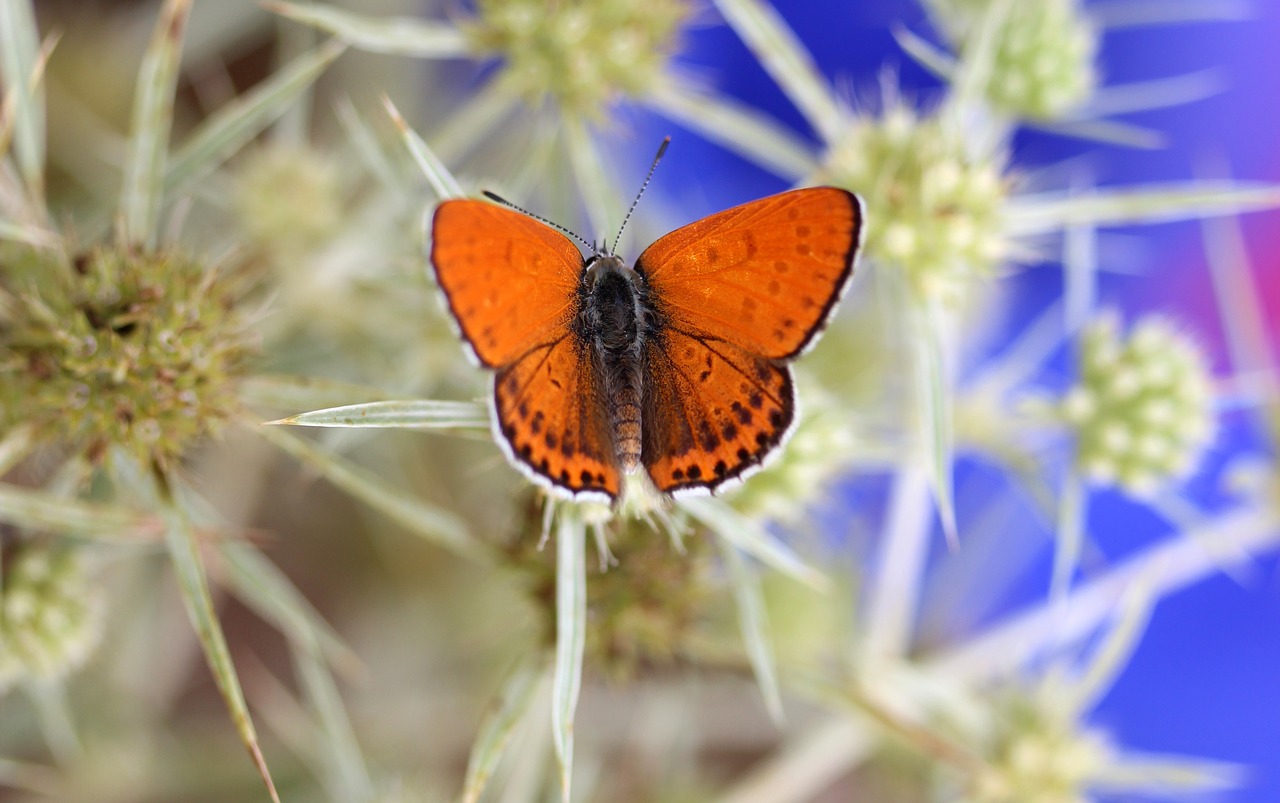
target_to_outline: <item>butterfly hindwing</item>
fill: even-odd
[[[569,239],[549,227],[518,212],[486,202],[461,199],[442,202],[434,214],[431,258],[437,279],[459,328],[481,364],[492,369],[508,365],[533,344],[565,335],[576,310],[578,282],[582,266],[581,252]]]
[[[617,497],[620,481],[597,375],[589,349],[573,334],[535,346],[495,375],[494,396],[497,435],[508,447],[509,456],[542,484],[555,486],[575,495]]]
[[[802,352],[819,333],[852,276],[854,257],[860,242],[863,218],[861,203],[854,194],[830,186],[795,190],[754,201],[707,217],[667,234],[644,251],[635,267],[645,278],[658,310],[672,325],[722,338],[756,354],[773,359],[790,359]]]
[[[698,489],[712,490],[728,480],[739,478],[760,464],[764,457],[784,439],[795,416],[795,398],[789,367],[755,354],[726,341],[669,327],[647,344],[646,357],[649,378],[645,398],[642,462],[658,490],[669,492]]]

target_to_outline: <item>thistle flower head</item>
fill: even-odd
[[[3,591],[0,595],[0,689],[22,678],[61,678],[82,665],[99,640],[104,610],[103,598],[92,581],[81,551],[31,544],[24,546],[6,561]]]
[[[251,152],[237,168],[233,199],[233,207],[242,229],[251,243],[279,263],[286,263],[310,252],[330,238],[343,220],[343,188],[337,162],[327,154],[305,146],[267,147]]]
[[[967,800],[971,803],[1085,803],[1087,786],[1113,761],[1113,750],[1103,734],[1082,728],[1066,708],[1053,705],[1053,697],[1014,695],[997,703],[994,726],[984,750],[984,763],[972,779]]]
[[[1035,2],[1010,2],[995,34],[987,96],[994,106],[1019,118],[1045,120],[1059,117],[1088,98],[1098,83],[1095,64],[1099,43],[1099,30],[1085,13],[1078,0],[1039,0]],[[941,0],[932,4],[954,45],[961,50],[972,41],[993,4],[990,0]]]
[[[989,98],[994,105],[1019,117],[1033,119],[1054,119],[1090,97],[1097,81],[1094,63],[1098,47],[1098,32],[1075,0],[1042,0],[1042,2],[1013,4],[998,36],[988,91]]]
[[[1188,472],[1213,435],[1214,419],[1211,402],[1209,371],[1198,348],[1166,319],[1152,315],[1137,323],[1125,339],[1115,318],[1106,315],[1087,327],[1080,347],[1078,383],[1066,393],[1060,404],[1060,414],[1077,433],[1077,463],[1086,476],[1100,483],[1116,483],[1132,493],[1148,493],[1160,484]]]
[[[1007,191],[998,159],[972,160],[960,139],[950,134],[938,117],[921,117],[904,105],[893,103],[880,118],[856,118],[830,150],[825,162],[823,179],[857,192],[867,200],[869,225],[866,246],[868,256],[883,264],[900,266],[917,296],[954,302],[969,278],[988,272],[1008,250],[1001,232],[1000,211]]]
[[[539,0],[478,0],[478,15],[467,29],[475,49],[503,58],[506,73],[532,106],[551,96],[566,112],[599,118],[618,97],[640,95],[663,78],[666,62],[677,48],[677,35],[690,10],[685,0],[556,0],[550,3]]]
[[[14,246],[0,252],[0,429],[22,422],[34,425],[45,442],[66,444],[95,455],[114,444],[142,459],[170,465],[196,440],[212,433],[236,408],[235,381],[243,369],[250,348],[225,279],[201,263],[177,252],[146,253],[127,248],[99,247],[68,260],[62,252]]]
[[[643,520],[616,516],[607,519],[600,517],[592,527],[607,527],[610,548],[619,567],[592,575],[587,585],[588,612],[585,645],[585,664],[614,681],[625,681],[646,670],[670,665],[680,655],[705,618],[716,590],[712,582],[712,553],[709,538],[689,538],[682,553]],[[533,598],[551,605],[554,599],[555,569],[550,550],[536,551],[537,538],[521,537],[513,548],[513,561],[531,572]],[[547,610],[546,621],[554,621],[554,612]]]

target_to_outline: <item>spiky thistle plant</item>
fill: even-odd
[[[86,561],[104,564],[112,542],[122,537],[162,543],[169,554],[187,613],[234,725],[272,799],[278,799],[214,605],[203,553],[223,529],[184,474],[199,449],[246,415],[244,389],[258,345],[255,294],[267,280],[247,264],[210,258],[208,249],[173,236],[174,199],[185,196],[239,147],[280,116],[342,50],[334,43],[310,51],[197,127],[178,149],[169,146],[183,45],[192,8],[190,0],[168,0],[160,11],[139,67],[116,204],[72,224],[61,222],[46,203],[46,64],[55,53],[56,34],[40,42],[31,5],[15,0],[1,7],[5,102],[0,128],[0,193],[4,200],[0,254],[0,425],[4,458],[0,473],[13,480],[0,487],[0,514],[22,538],[6,555],[3,602],[6,684],[21,683],[39,691],[53,748],[76,741],[59,684],[102,636],[101,590],[85,570]],[[315,644],[317,622],[284,593],[245,593],[266,616],[285,623],[294,643]],[[289,586],[256,551],[233,538],[215,547],[225,560],[243,562],[229,573],[247,587],[263,580]],[[108,232],[98,224],[115,220]]]
[[[167,104],[180,74],[202,98],[226,88],[218,66],[179,63],[172,41],[149,50],[143,124],[127,137],[126,201],[103,201],[72,228],[48,212],[38,40],[25,3],[0,0],[11,41],[2,50],[14,145],[6,154],[0,235],[22,289],[0,299],[0,420],[0,512],[22,542],[1,552],[0,645],[25,644],[0,670],[25,690],[60,765],[54,795],[64,799],[224,793],[206,781],[237,774],[197,737],[155,740],[146,691],[184,698],[163,603],[146,556],[163,536],[218,680],[251,750],[255,748],[203,573],[286,634],[239,664],[257,717],[281,745],[267,745],[275,776],[331,800],[493,799],[811,800],[866,767],[915,797],[994,803],[1070,799],[1111,792],[1220,788],[1238,779],[1232,769],[1181,757],[1142,758],[1092,720],[1093,705],[1125,665],[1157,600],[1275,545],[1280,528],[1272,454],[1233,504],[1212,512],[1189,511],[1178,483],[1195,468],[1222,406],[1237,403],[1269,372],[1239,264],[1220,270],[1235,373],[1218,379],[1202,365],[1190,324],[1092,325],[1099,267],[1092,227],[1233,212],[1276,204],[1275,188],[1223,181],[1097,191],[1038,185],[1008,141],[1024,124],[1149,145],[1151,136],[1101,119],[1115,105],[1095,58],[1102,3],[931,2],[939,43],[898,32],[905,49],[948,80],[935,99],[892,89],[854,107],[769,5],[753,0],[715,3],[810,124],[798,133],[689,79],[678,59],[687,25],[711,15],[679,2],[481,2],[443,20],[371,17],[320,4],[277,3],[279,41],[300,59],[167,147]],[[868,199],[870,258],[847,310],[798,369],[803,418],[784,453],[730,496],[665,504],[630,496],[622,509],[544,499],[505,466],[490,438],[479,373],[466,367],[424,280],[423,207],[481,185],[545,201],[561,223],[585,208],[597,233],[616,226],[628,195],[609,183],[599,148],[606,121],[637,110],[657,111],[792,182],[835,181]],[[1116,564],[1080,572],[1091,487],[1115,481],[1176,531]],[[1001,278],[1030,260],[1053,260],[1064,237],[1067,295],[992,356],[968,348],[1003,307]],[[313,52],[299,20],[364,50],[428,58],[427,82],[397,59],[353,64],[336,109],[348,145],[339,148],[309,126],[328,106],[289,103],[338,52],[332,44]],[[104,715],[61,689],[98,632],[94,587],[122,575],[121,616],[85,681],[108,675],[135,716],[81,731],[74,720]],[[1020,581],[1018,554],[1037,550],[1038,520],[1056,522],[1059,568],[1047,599],[1010,612],[991,602]],[[300,502],[238,427],[254,433],[380,516],[332,515],[328,496]],[[1040,510],[969,497],[949,479],[958,454],[978,456]],[[262,552],[260,539],[294,558],[301,584],[359,645],[364,666]],[[258,499],[279,537],[242,539],[242,512]],[[365,113],[380,87],[376,74],[417,123]],[[50,789],[47,767],[4,764],[19,785]],[[960,549],[930,562],[938,512]],[[259,421],[303,409],[276,423],[328,427],[313,441]],[[477,66],[481,81],[463,85],[446,58]],[[222,28],[261,39],[265,15]],[[1188,80],[1156,96],[1187,100],[1205,85]],[[169,1],[159,31],[171,31],[188,4]],[[60,399],[85,400],[80,416],[49,413]],[[285,119],[246,152],[232,156],[278,115]],[[427,393],[449,399],[358,403]],[[350,686],[337,686],[329,665],[347,669]],[[116,652],[146,657],[121,669]],[[1052,360],[1073,353],[1064,379]]]

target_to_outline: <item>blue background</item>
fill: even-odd
[[[1280,802],[1280,589],[1275,558],[1266,558],[1246,588],[1220,575],[1162,601],[1134,657],[1091,718],[1130,750],[1177,753],[1251,765],[1249,786],[1223,799],[1253,803]],[[1143,81],[1201,70],[1218,69],[1227,82],[1224,93],[1195,103],[1121,118],[1166,134],[1169,146],[1159,151],[1129,150],[1032,132],[1019,133],[1013,145],[1013,165],[1024,172],[1084,156],[1100,186],[1195,179],[1206,163],[1226,163],[1236,178],[1280,181],[1280,6],[1274,2],[1256,2],[1251,20],[1184,24],[1117,31],[1104,37],[1100,59],[1103,84]],[[894,65],[907,97],[930,98],[939,83],[903,55],[889,31],[900,23],[919,33],[929,30],[919,5],[889,0],[775,3],[827,77],[860,95],[873,91],[884,65]],[[1161,309],[1175,315],[1209,351],[1218,377],[1230,374],[1197,222],[1135,229],[1143,244],[1139,276],[1103,275],[1099,302],[1132,314]],[[637,154],[668,132],[678,136],[662,167],[662,183],[707,207],[688,210],[694,216],[782,189],[784,182],[661,120],[638,120]],[[711,79],[718,89],[766,111],[810,138],[804,120],[729,29],[710,25],[690,33],[684,64]],[[1090,526],[1109,558],[1167,534],[1167,524],[1118,495],[1101,493],[1090,508]],[[1274,264],[1280,249],[1280,214],[1262,213],[1244,217],[1243,226],[1275,343],[1280,292]],[[1248,414],[1230,414],[1204,472],[1188,491],[1203,507],[1221,505],[1217,470],[1233,455],[1266,447]],[[1014,279],[1019,298],[1011,332],[1062,292],[1060,271],[1033,269]],[[1021,599],[1044,594],[1044,571],[1036,571]]]

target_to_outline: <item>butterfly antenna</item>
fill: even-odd
[[[533,213],[519,206],[492,192],[486,190],[481,193],[491,200],[506,206],[525,215],[554,228],[575,239],[595,252],[597,247],[569,229],[554,222]]]
[[[646,177],[640,189],[632,203],[619,229],[609,253],[615,253],[623,231],[643,194],[647,188],[659,162],[662,158],[671,140],[668,135],[662,142],[656,154]]]

